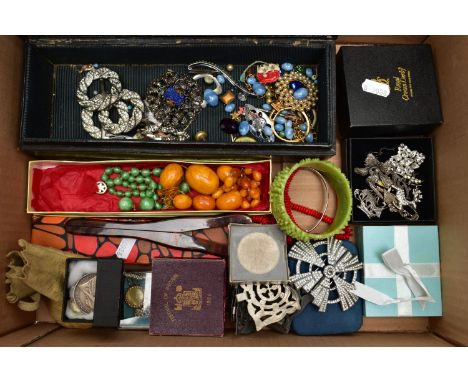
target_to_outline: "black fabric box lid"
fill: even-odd
[[[116,328],[119,326],[120,318],[120,312],[121,290],[123,265],[123,261],[119,259],[98,259],[97,270],[95,305],[95,311],[94,315],[93,326],[98,327],[107,327]]]
[[[338,66],[337,73],[338,81],[337,88],[340,125],[344,136],[359,136],[364,137],[427,134],[436,126],[443,122],[437,85],[433,62],[431,45],[415,45],[352,46],[341,48],[337,58]],[[390,94],[385,97],[363,91],[362,84],[367,79],[388,84],[390,88]]]
[[[101,327],[116,328],[119,326],[120,314],[121,288],[122,282],[123,260],[117,259],[108,259],[104,258],[100,259],[84,258],[71,258],[66,260],[65,283],[62,316],[62,321],[67,322],[78,322],[87,323],[92,322],[94,327]],[[94,319],[91,321],[80,319],[70,319],[66,317],[65,312],[69,297],[68,288],[66,287],[69,274],[69,266],[70,262],[79,261],[83,260],[88,261],[92,260],[97,261],[96,292],[95,298]]]

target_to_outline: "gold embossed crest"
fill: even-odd
[[[202,288],[192,288],[192,290],[186,290],[184,291],[182,285],[177,285],[176,288],[177,295],[174,297],[175,301],[175,306],[174,310],[179,311],[183,310],[185,308],[191,309],[196,311],[200,311],[202,307]]]

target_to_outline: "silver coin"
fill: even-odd
[[[96,273],[90,273],[82,277],[76,284],[74,288],[73,294],[73,298],[76,304],[82,312],[88,314],[94,311],[95,296],[96,284]]]

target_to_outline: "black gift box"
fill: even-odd
[[[342,47],[338,53],[337,62],[337,88],[339,119],[340,129],[344,136],[361,137],[421,135],[429,133],[443,121],[431,49],[431,45],[384,45],[382,46],[356,46]],[[363,82],[367,80],[371,80],[388,87],[390,91],[387,97],[368,92],[363,90]]]
[[[91,323],[95,327],[119,328],[122,286],[123,260],[102,258],[96,259],[70,258],[66,260],[66,265],[64,287],[64,296],[62,312],[62,322],[69,322]],[[77,261],[97,261],[97,267],[94,312],[93,321],[81,319],[71,319],[66,316],[66,309],[69,298],[69,288],[67,287],[69,275],[69,263]]]
[[[292,156],[331,155],[335,153],[335,44],[333,38],[256,37],[126,37],[44,37],[27,38],[25,45],[25,63],[23,105],[20,144],[21,149],[34,152],[61,153],[67,152],[90,153],[97,156],[101,153],[110,153],[118,155],[155,154],[202,155],[287,155]],[[118,72],[123,88],[138,92],[144,99],[149,84],[152,80],[161,76],[169,69],[187,74],[187,64],[197,61],[209,61],[224,67],[229,63],[234,65],[233,77],[238,79],[243,69],[255,60],[317,66],[319,95],[318,108],[318,138],[312,143],[248,143],[232,142],[231,137],[220,129],[219,122],[230,115],[220,106],[202,110],[188,130],[191,136],[198,130],[205,130],[208,134],[208,142],[185,141],[181,142],[170,142],[119,140],[97,140],[90,137],[83,129],[76,94],[77,87],[82,75],[78,70],[82,65],[97,63]],[[247,101],[258,107],[264,102],[248,96]]]
[[[397,153],[398,146],[402,143],[406,145],[412,150],[416,150],[425,155],[425,159],[419,168],[415,170],[416,177],[422,180],[421,189],[423,197],[421,201],[417,205],[417,211],[419,215],[419,219],[414,221],[410,221],[402,217],[397,213],[391,212],[387,209],[383,211],[380,218],[368,218],[366,214],[358,208],[359,202],[353,194],[353,205],[351,223],[353,224],[376,225],[411,225],[434,224],[436,221],[436,205],[435,188],[436,182],[435,177],[434,152],[432,138],[428,137],[404,137],[400,138],[350,138],[345,140],[344,150],[343,154],[345,169],[353,193],[355,189],[364,189],[369,188],[366,182],[366,177],[355,173],[353,169],[364,167],[364,162],[368,153],[383,154],[377,158],[382,162],[387,160],[391,156]]]

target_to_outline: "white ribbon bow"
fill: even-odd
[[[428,290],[417,273],[411,265],[404,263],[400,254],[396,248],[393,248],[382,254],[383,261],[387,268],[395,274],[402,276],[408,287],[414,296],[415,297],[403,298],[393,298],[373,288],[358,282],[354,282],[355,288],[352,292],[358,296],[372,303],[379,305],[386,305],[414,301],[419,301],[420,304],[423,310],[427,302],[435,302]]]

